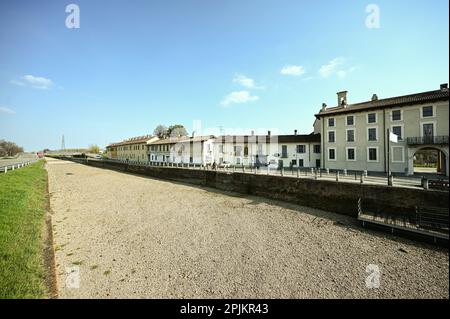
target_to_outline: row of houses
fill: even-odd
[[[244,135],[203,136],[177,137],[162,139],[152,136],[145,136],[107,145],[107,155],[113,159],[146,163],[188,163],[205,165],[226,163],[248,166],[273,164],[286,167],[310,167],[380,172],[390,172],[410,175],[414,173],[414,157],[422,150],[433,150],[437,153],[437,172],[448,176],[449,168],[449,95],[448,84],[442,84],[438,90],[381,99],[375,93],[369,100],[353,104],[348,103],[348,91],[337,92],[337,105],[328,107],[325,103],[315,117],[312,134],[297,134],[297,130],[292,135],[272,135],[270,131],[263,135],[254,134]]]
[[[167,163],[207,165],[228,163],[235,166],[261,166],[272,164],[281,167],[320,167],[320,154],[321,150],[320,143],[320,134],[301,135],[296,132],[292,135],[272,135],[270,131],[265,135],[233,135],[215,136],[211,135],[205,136],[185,136],[162,139],[152,136],[145,136],[133,138],[119,143],[114,143],[107,146],[107,157],[114,159],[140,163],[163,164]]]

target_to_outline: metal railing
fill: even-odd
[[[6,173],[9,171],[13,171],[29,165],[37,161],[39,159],[35,159],[35,160],[26,161],[18,163],[16,163],[8,165],[0,166],[0,173]]]
[[[408,137],[407,140],[407,144],[410,145],[417,145],[432,144],[436,145],[436,144],[440,145],[445,144],[449,144],[449,136],[423,136],[421,137]]]

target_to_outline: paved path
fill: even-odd
[[[173,298],[273,298],[348,298],[355,297],[384,298],[449,297],[449,266],[448,251],[359,228],[352,218],[322,211],[255,197],[248,197],[112,171],[59,160],[47,159],[56,251],[59,294],[61,298]],[[379,289],[366,288],[366,266],[376,264],[381,272]],[[79,267],[79,288],[72,288],[77,286],[77,270],[70,275],[66,274],[66,267]]]

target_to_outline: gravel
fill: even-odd
[[[56,257],[59,298],[449,298],[449,265],[448,250],[361,228],[353,218],[332,213],[252,196],[247,196],[91,167],[65,161],[47,159]],[[368,264],[377,265],[380,271],[380,288],[367,288],[366,283]],[[68,267],[79,267],[79,287],[71,281],[78,272],[67,275]]]

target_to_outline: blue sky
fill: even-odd
[[[229,0],[93,1],[46,1],[2,0],[0,4],[0,137],[17,142],[28,150],[58,149],[64,133],[67,147],[86,147],[90,144],[104,145],[129,137],[151,133],[157,124],[184,124],[191,132],[194,120],[200,120],[204,131],[222,126],[226,132],[272,129],[281,133],[290,133],[297,129],[302,133],[311,133],[315,114],[324,101],[330,106],[336,103],[336,91],[349,90],[349,103],[367,100],[376,92],[380,98],[436,89],[449,78],[448,0],[300,1]],[[80,7],[80,29],[68,29],[65,24],[66,16],[65,8],[71,2]],[[374,3],[380,8],[380,28],[366,28],[366,5]]]

